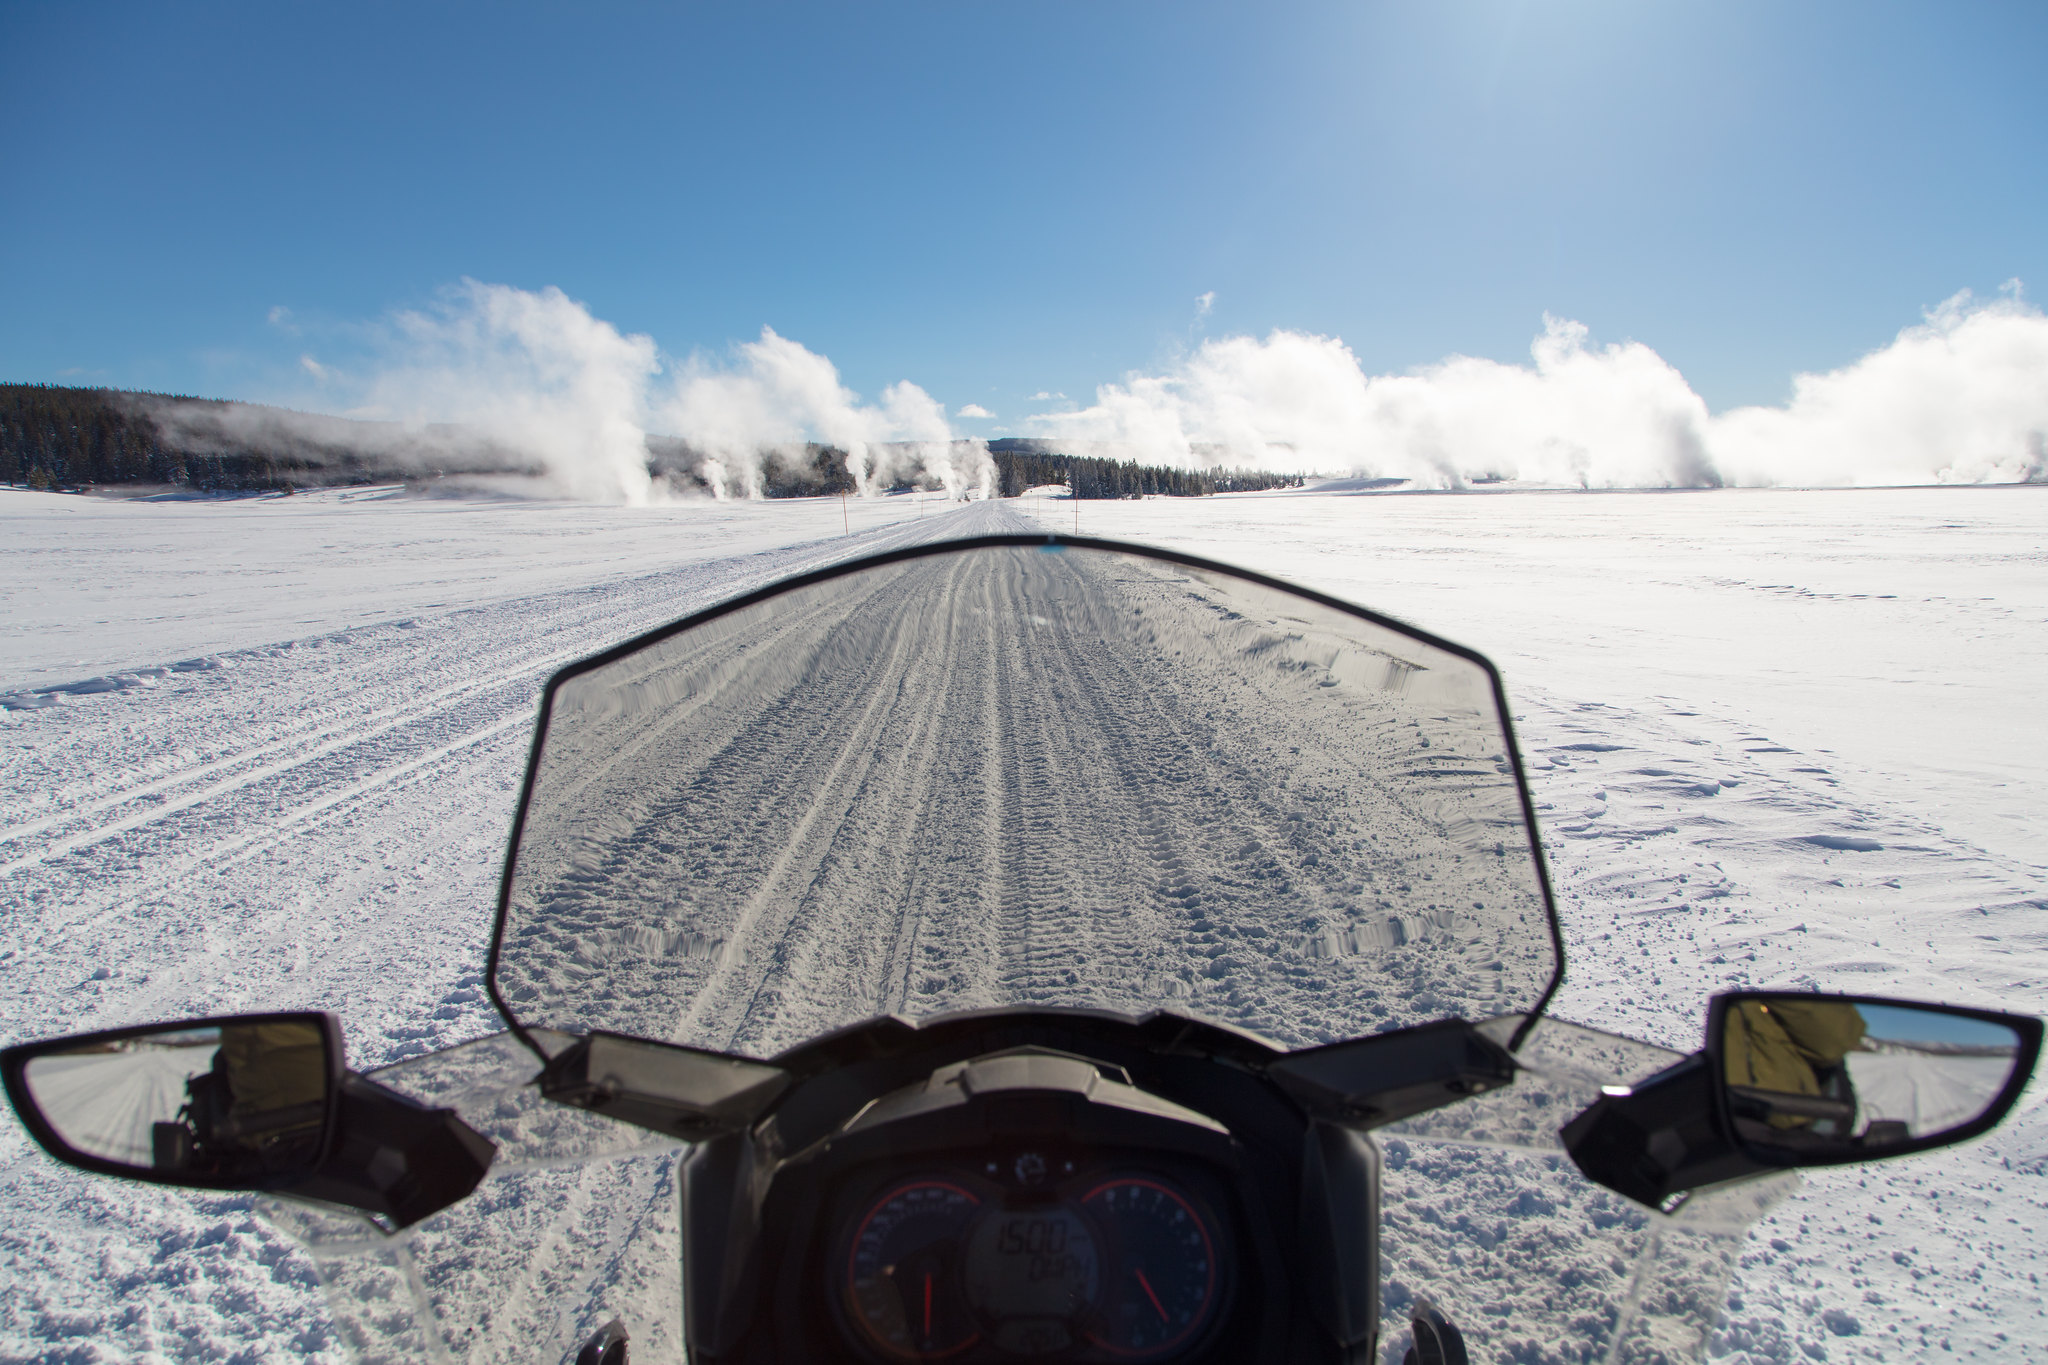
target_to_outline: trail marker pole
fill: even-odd
[[[850,515],[848,511],[848,496],[846,490],[842,489],[842,512],[844,533],[850,535]]]

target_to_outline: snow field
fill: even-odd
[[[1350,498],[1295,494],[1234,496],[1198,503],[1082,503],[1082,534],[1128,537],[1256,566],[1411,619],[1489,654],[1504,670],[1564,918],[1568,975],[1554,1013],[1689,1052],[1700,1045],[1706,997],[1746,985],[1870,992],[2048,1014],[2047,730],[2028,714],[2048,648],[2048,495],[2020,489]],[[2037,1082],[2004,1127],[1973,1146],[1883,1165],[1816,1173],[1751,1236],[1712,1355],[1729,1361],[2035,1359],[2048,1355],[2048,1306],[2037,1271],[2048,1245],[2048,1088]],[[1049,527],[1072,529],[1071,503],[1025,503]]]
[[[479,982],[496,871],[540,681],[551,667],[747,586],[945,526],[910,506],[854,504],[854,537],[840,538],[836,504],[706,506],[632,511],[325,496],[232,503],[123,504],[1,492],[0,688],[45,703],[0,713],[0,1038],[244,1008],[327,1007],[344,1016],[357,1066],[424,1052],[491,1029]],[[1082,532],[1177,546],[1333,591],[1489,652],[1506,671],[1566,918],[1571,973],[1559,1013],[1683,1049],[1696,1046],[1705,996],[1741,981],[1920,995],[2045,1012],[2041,927],[2048,730],[2031,717],[2048,642],[2041,490],[1349,498],[1295,494],[1081,506]],[[2048,1238],[2048,1134],[2035,1096],[2007,1128],[1967,1150],[1816,1176],[1753,1235],[1715,1350],[1728,1360],[2036,1358],[2048,1330],[2035,1269]],[[309,1262],[235,1200],[191,1198],[65,1174],[0,1124],[0,1359],[338,1359]],[[1065,530],[1069,503],[1018,509]]]

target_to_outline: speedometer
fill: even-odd
[[[1103,1236],[1105,1275],[1089,1340],[1111,1353],[1134,1360],[1159,1360],[1191,1341],[1213,1319],[1219,1298],[1216,1241],[1208,1217],[1187,1197],[1159,1180],[1130,1176],[1105,1181],[1081,1196],[1080,1205],[1092,1218]]]
[[[986,1162],[987,1172],[939,1169],[904,1175],[849,1204],[835,1290],[848,1332],[876,1363],[949,1361],[967,1365],[1053,1361],[1166,1365],[1203,1348],[1231,1298],[1223,1228],[1199,1196],[1159,1172],[1115,1166],[1073,1172],[1066,1181],[1046,1181],[1047,1162],[1032,1153],[1015,1182],[1002,1179],[1011,1163]]]
[[[982,1202],[969,1190],[945,1180],[922,1180],[894,1187],[870,1205],[854,1234],[846,1268],[845,1295],[850,1315],[873,1344],[890,1357],[913,1361],[940,1360],[966,1350],[980,1338],[980,1329],[966,1301],[960,1272],[963,1242]]]

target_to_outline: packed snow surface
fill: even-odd
[[[354,492],[232,502],[125,503],[0,492],[0,748],[8,777],[0,794],[0,1040],[250,1008],[331,1008],[344,1019],[357,1067],[408,1057],[494,1029],[479,983],[498,863],[542,679],[560,664],[726,596],[836,559],[981,526],[995,508],[948,511],[907,498],[625,509],[436,501]],[[2048,728],[2037,719],[2048,663],[2048,489],[1377,496],[1301,493],[1079,505],[1080,532],[1167,545],[1283,576],[1404,618],[1490,654],[1506,673],[1564,913],[1570,974],[1557,1013],[1680,1049],[1697,1047],[1706,996],[1741,983],[1868,991],[2048,1013],[2042,914],[2048,910]],[[1817,1173],[1753,1233],[1713,1352],[1728,1360],[2035,1359],[2048,1330],[2036,1268],[2048,1246],[2048,1132],[2035,1093],[2001,1131],[1969,1147],[1886,1165]],[[189,1196],[66,1174],[0,1124],[0,1359],[338,1359],[309,1262],[238,1199]],[[1072,530],[1074,504],[1028,497],[1003,510]],[[659,1170],[632,1166],[618,1177],[647,1198],[667,1190]]]

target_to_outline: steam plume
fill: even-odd
[[[867,497],[899,476],[922,476],[944,488],[949,497],[988,496],[995,471],[984,442],[956,442],[942,406],[914,383],[898,382],[883,391],[879,406],[865,405],[843,385],[831,361],[764,327],[760,339],[738,347],[737,364],[721,367],[695,356],[680,368],[658,411],[666,426],[704,453],[706,478],[717,496],[759,496],[762,459],[787,458],[813,439],[846,451],[846,465],[860,493]]]
[[[466,280],[425,310],[402,312],[376,334],[372,360],[359,375],[305,356],[304,369],[353,399],[348,416],[387,423],[368,437],[360,425],[266,409],[172,410],[158,421],[183,439],[210,443],[335,444],[346,438],[401,469],[474,468],[482,450],[498,463],[541,473],[548,491],[573,498],[634,504],[665,498],[671,491],[649,473],[649,432],[679,436],[696,458],[694,473],[718,496],[760,496],[765,462],[803,458],[811,441],[838,447],[861,494],[869,496],[901,478],[922,478],[956,498],[990,495],[995,471],[983,440],[955,440],[943,407],[912,382],[896,383],[869,405],[844,386],[831,362],[767,328],[726,366],[702,356],[667,361],[649,336],[623,333],[556,288],[532,291]]]
[[[1404,375],[1367,376],[1341,340],[1293,332],[1209,340],[1174,369],[1099,387],[1092,406],[1030,419],[1042,435],[1104,446],[1156,463],[1236,463],[1309,472],[1403,478],[1429,488],[1497,478],[1596,487],[1763,485],[1813,486],[2012,481],[2048,478],[2048,320],[2013,288],[1989,303],[1959,293],[1885,347],[1837,371],[1797,377],[1789,405],[1712,414],[1677,371],[1641,342],[1593,347],[1582,324],[1549,317],[1526,366],[1458,356]]]
[[[1400,375],[1368,375],[1341,340],[1289,331],[1209,339],[1173,367],[1100,386],[1091,405],[1025,419],[1033,433],[1120,458],[1178,466],[1244,465],[1293,472],[1391,477],[1442,489],[1493,478],[1596,487],[1761,485],[1826,486],[2048,480],[2048,321],[2014,286],[1992,301],[1958,293],[1884,347],[1834,372],[1797,376],[1789,403],[1713,414],[1676,369],[1639,341],[1597,346],[1580,323],[1548,317],[1525,365],[1459,356]],[[353,398],[350,416],[387,419],[374,437],[338,420],[220,406],[160,418],[191,440],[362,443],[398,467],[524,470],[562,496],[633,503],[674,495],[674,487],[649,472],[649,433],[681,439],[696,478],[717,497],[759,496],[773,464],[811,459],[820,443],[841,452],[853,483],[864,496],[911,477],[956,497],[989,496],[995,471],[984,441],[956,437],[941,403],[907,380],[866,401],[845,386],[831,360],[768,328],[724,357],[666,358],[649,336],[622,333],[555,288],[534,292],[466,280],[428,309],[399,314],[377,331],[370,362],[354,369],[306,355],[304,368],[329,395]]]

